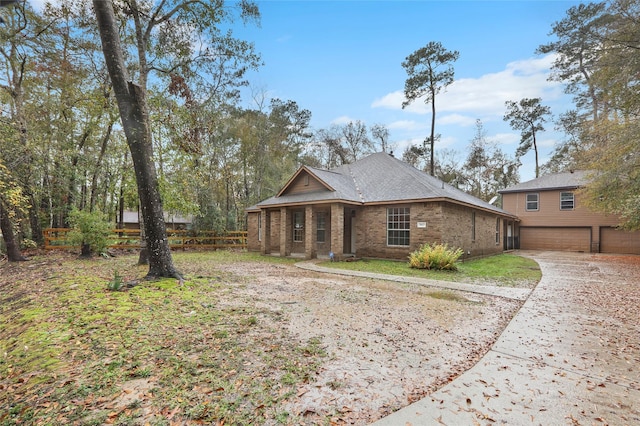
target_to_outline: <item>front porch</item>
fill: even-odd
[[[261,253],[267,255],[276,254],[283,257],[297,257],[305,259],[322,258],[328,258],[332,252],[337,260],[355,255],[356,243],[356,225],[357,207],[338,203],[301,206],[290,206],[273,209],[262,209],[260,217],[260,225]]]

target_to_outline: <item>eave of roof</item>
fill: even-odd
[[[334,189],[323,180],[314,173],[311,168],[306,166],[301,166],[294,174],[286,183],[278,193],[276,196],[279,197],[283,195],[291,184],[302,172],[306,172],[312,176],[322,184],[326,189],[330,191],[334,191]]]
[[[376,153],[350,164],[344,165],[332,170],[322,170],[303,166],[287,183],[286,188],[304,169],[321,182],[329,190],[292,194],[286,194],[284,188],[275,196],[251,207],[258,209],[263,208],[336,202],[355,205],[398,204],[398,203],[444,201],[467,206],[508,217],[516,217],[503,210],[447,184],[385,153]]]
[[[589,183],[591,171],[575,171],[571,172],[560,173],[545,175],[538,178],[514,185],[497,192],[501,194],[536,191],[548,191],[566,189],[577,189],[584,186]]]

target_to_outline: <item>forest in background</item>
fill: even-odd
[[[249,2],[192,2],[176,0],[161,2],[183,13],[182,20],[161,19],[150,2],[126,0],[114,2],[130,76],[141,77],[141,64],[128,60],[136,56],[134,16],[158,21],[147,42],[147,96],[155,162],[165,212],[193,215],[195,229],[235,230],[244,228],[244,209],[276,193],[301,164],[329,169],[350,162],[375,151],[392,151],[394,145],[385,126],[357,121],[324,129],[311,129],[311,113],[293,100],[269,99],[263,91],[252,92],[254,109],[241,108],[240,87],[252,85],[245,77],[248,69],[260,69],[261,59],[250,40],[235,39],[232,25],[255,25],[259,20],[259,9]],[[29,239],[42,243],[42,228],[67,226],[72,210],[101,211],[115,224],[122,209],[138,210],[138,198],[135,177],[116,102],[102,52],[91,1],[74,0],[37,12],[24,0],[3,10],[0,30],[0,218],[8,221],[21,241]],[[549,162],[541,167],[543,173],[580,168],[595,171],[593,183],[584,192],[594,209],[620,215],[627,229],[640,229],[640,167],[638,133],[640,61],[639,1],[618,0],[574,6],[549,30],[554,41],[541,45],[538,52],[557,54],[551,77],[565,84],[566,91],[574,96],[575,109],[554,119],[566,136]],[[505,153],[488,139],[479,120],[466,157],[462,161],[446,150],[436,151],[435,176],[487,201],[500,189],[518,182],[519,153]],[[415,146],[395,155],[424,170],[427,146]],[[531,143],[531,128],[523,127],[521,149]]]

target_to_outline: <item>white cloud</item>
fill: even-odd
[[[412,131],[419,130],[423,130],[427,127],[426,122],[419,122],[411,120],[399,120],[391,123],[386,126],[390,130]]]
[[[543,102],[559,98],[562,94],[562,87],[560,83],[547,81],[550,67],[554,59],[554,55],[547,55],[543,57],[517,61],[509,63],[504,70],[494,73],[486,74],[478,78],[465,78],[456,80],[436,97],[436,108],[438,112],[466,113],[475,116],[503,116],[505,108],[505,101],[526,98],[541,97]],[[372,108],[385,108],[395,110],[400,110],[404,99],[403,91],[399,90],[385,95],[372,103]],[[430,114],[431,108],[422,99],[418,99],[405,108],[406,111],[419,114]]]
[[[374,108],[380,107],[390,109],[401,109],[402,103],[404,99],[404,95],[402,91],[396,91],[390,93],[386,95],[381,98],[374,100],[371,106]]]
[[[58,5],[62,4],[60,0],[29,0],[29,2],[34,9],[38,11],[40,11],[44,10],[45,4],[49,3],[53,5]]]
[[[516,133],[499,133],[491,136],[487,136],[487,140],[495,142],[502,145],[510,145],[519,143],[520,139],[520,135]]]
[[[438,123],[445,125],[451,124],[466,127],[475,125],[476,121],[476,118],[459,114],[450,114],[437,118]]]
[[[331,121],[331,124],[336,125],[343,125],[348,124],[351,122],[356,122],[357,120],[352,118],[348,116],[340,116]]]
[[[444,136],[446,137],[441,137],[439,141],[436,137],[436,145],[435,143],[436,150],[438,149],[451,147],[455,145],[458,141],[457,138],[450,136]]]
[[[555,147],[558,141],[554,138],[546,138],[538,141],[538,148],[544,147],[547,148],[551,148]]]

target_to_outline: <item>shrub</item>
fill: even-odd
[[[37,248],[37,244],[35,241],[26,238],[22,240],[21,245],[21,249],[24,250],[29,249],[33,249]]]
[[[411,268],[423,269],[446,270],[457,270],[456,262],[463,253],[463,250],[459,248],[456,249],[450,248],[445,244],[434,244],[432,245],[427,243],[422,245],[419,249],[410,254],[409,259],[409,264]]]
[[[105,252],[109,242],[108,236],[110,235],[112,226],[105,218],[103,214],[99,212],[91,212],[78,210],[72,210],[69,215],[69,219],[72,229],[67,235],[67,240],[70,244],[75,246],[80,245],[82,248],[82,256],[86,257],[90,257],[92,253],[101,253]]]
[[[108,282],[107,285],[107,289],[111,291],[119,291],[123,288],[124,282],[123,277],[119,275],[118,271],[114,269],[114,275],[113,279]]]

